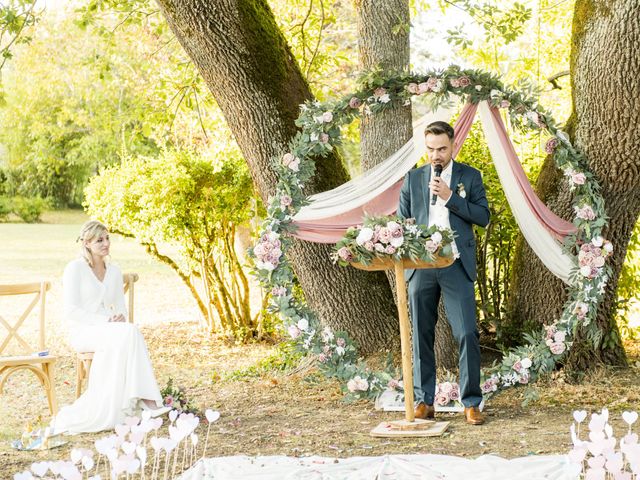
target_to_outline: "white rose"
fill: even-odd
[[[322,115],[318,115],[320,116],[315,116],[314,118],[317,123],[319,123],[319,124],[324,122],[324,116]]]
[[[496,89],[492,89],[490,92],[490,97],[493,98],[500,97],[502,94],[502,92]]]
[[[603,248],[603,249],[609,253],[610,253],[613,251],[613,247],[612,243],[607,241],[607,242],[604,243]]]
[[[256,266],[257,264],[258,269],[263,269],[268,271],[272,271],[276,268],[275,267],[271,262],[257,262]]]
[[[588,264],[580,268],[580,273],[585,277],[589,277],[591,274],[591,268]]]
[[[332,121],[333,120],[333,116],[332,112],[328,111],[323,113],[322,118],[325,123],[328,123]]]
[[[440,232],[436,232],[431,236],[431,240],[435,243],[437,244],[441,243],[442,239],[442,236]]]
[[[403,245],[404,241],[404,237],[398,237],[396,238],[392,238],[390,241],[390,243],[393,247],[398,248]]]
[[[602,236],[597,236],[593,238],[591,242],[595,247],[602,247],[604,240]]]
[[[374,235],[373,229],[367,227],[363,227],[365,228],[362,228],[356,239],[356,243],[359,245],[363,245],[365,242],[370,241],[373,237],[373,233]]]
[[[532,365],[532,361],[527,357],[521,360],[521,364],[524,369],[527,369],[531,367]]]
[[[475,89],[478,91],[481,91],[483,87],[481,86],[483,85],[475,85]]]
[[[384,94],[378,98],[378,102],[387,104],[386,103],[390,102],[390,98],[389,94]]]
[[[308,329],[309,325],[309,323],[307,319],[303,318],[297,322],[297,325],[300,330],[305,331]]]

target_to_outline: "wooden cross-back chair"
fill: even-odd
[[[46,293],[50,288],[50,282],[24,284],[0,285],[0,296],[33,295],[35,296],[14,324],[0,314],[0,325],[8,332],[0,344],[0,395],[8,378],[14,373],[24,369],[32,371],[44,387],[47,397],[49,409],[52,415],[57,414],[57,403],[54,386],[54,367],[57,357],[44,353],[46,349],[45,334],[45,303]],[[39,318],[38,341],[37,347],[30,344],[20,333],[20,329],[36,306],[40,307],[38,312]],[[4,353],[13,339],[20,345],[21,355],[8,356]]]
[[[76,388],[76,399],[81,395],[83,382],[88,378],[89,373],[94,355],[94,352],[78,352],[76,358],[76,369],[77,373]],[[127,274],[123,274],[124,293],[128,298],[128,323],[134,323],[134,284],[138,279],[139,277],[137,273],[129,273]]]

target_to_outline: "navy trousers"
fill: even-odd
[[[434,401],[436,382],[436,370],[434,349],[435,327],[438,317],[437,312],[440,296],[443,295],[446,314],[454,337],[459,345],[460,394],[462,403],[467,407],[478,406],[482,400],[480,385],[480,358],[479,337],[476,322],[474,283],[465,272],[460,260],[456,260],[451,266],[443,268],[416,270],[409,282],[409,298],[413,329],[413,349],[414,395],[416,402],[424,402],[431,405]]]

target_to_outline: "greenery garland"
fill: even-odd
[[[335,332],[321,326],[317,318],[302,299],[294,295],[294,274],[285,254],[292,242],[288,234],[294,230],[293,215],[309,202],[303,188],[315,172],[314,158],[327,156],[341,141],[339,128],[360,115],[371,115],[396,105],[410,105],[412,96],[425,96],[433,109],[451,101],[451,95],[456,95],[466,102],[488,101],[491,105],[507,111],[512,125],[521,130],[531,129],[550,133],[545,149],[565,175],[573,195],[575,233],[566,237],[563,247],[574,263],[568,288],[568,298],[560,317],[535,335],[526,335],[527,344],[507,351],[502,361],[483,371],[482,392],[488,396],[499,389],[535,381],[540,374],[551,371],[563,358],[571,346],[571,339],[580,325],[587,327],[588,337],[595,343],[601,339],[602,333],[593,322],[611,271],[605,260],[612,252],[612,244],[600,235],[606,224],[604,204],[598,183],[588,168],[584,156],[572,146],[567,134],[561,130],[548,111],[539,105],[528,87],[519,91],[505,87],[496,75],[484,71],[463,69],[454,65],[445,69],[419,74],[385,74],[374,72],[362,77],[359,90],[338,100],[325,102],[311,101],[301,106],[301,113],[295,124],[302,129],[290,143],[288,152],[272,160],[279,179],[275,195],[268,200],[267,216],[262,226],[259,242],[248,251],[255,260],[255,274],[263,286],[271,290],[270,311],[280,315],[289,333],[300,349],[318,357],[320,369],[326,374],[342,380],[344,393],[353,398],[373,398],[387,388],[400,388],[401,383],[390,361],[384,371],[372,371],[358,357],[356,347],[344,332]]]

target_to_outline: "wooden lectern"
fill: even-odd
[[[405,408],[405,419],[399,421],[383,422],[371,431],[371,436],[386,437],[419,436],[437,436],[443,433],[448,426],[449,422],[437,422],[430,420],[415,419],[414,404],[412,357],[412,350],[410,340],[410,329],[404,269],[442,268],[453,264],[453,257],[436,257],[433,262],[419,261],[414,261],[406,259],[399,260],[383,259],[376,258],[368,265],[357,263],[351,263],[352,267],[369,271],[394,270],[396,282],[397,302],[400,327],[402,367]]]

